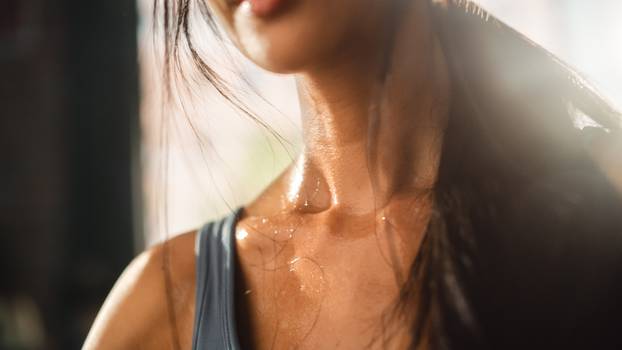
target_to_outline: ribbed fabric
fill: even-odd
[[[207,223],[197,233],[195,246],[196,266],[196,295],[195,314],[192,350],[236,350],[240,349],[236,331],[234,297],[235,249],[234,239],[235,231],[235,225],[242,210],[241,207],[228,216],[220,220]]]

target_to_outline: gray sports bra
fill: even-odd
[[[243,209],[239,208],[225,218],[205,224],[197,233],[195,246],[196,266],[196,300],[192,350],[236,350],[240,349],[236,331],[234,295],[235,249],[234,239],[236,223]]]

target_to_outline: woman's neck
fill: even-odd
[[[431,188],[436,180],[444,128],[448,114],[450,85],[445,60],[433,30],[427,2],[417,1],[404,4],[396,29],[387,35],[378,34],[375,41],[349,45],[335,59],[328,59],[321,65],[297,75],[297,84],[301,103],[304,149],[300,159],[290,173],[288,199],[303,211],[345,210],[355,214],[363,214],[386,207],[393,199]],[[385,79],[380,79],[383,68],[387,56],[389,61]],[[392,34],[394,45],[387,49],[388,36]]]

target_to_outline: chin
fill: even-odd
[[[230,13],[223,16],[225,27],[231,39],[245,56],[262,68],[275,73],[295,73],[300,72],[327,59],[332,55],[336,55],[344,44],[361,29],[357,25],[365,13],[373,13],[369,7],[361,6],[364,0],[270,0],[280,5],[267,15],[258,15],[253,9],[251,0],[245,0],[230,8]]]

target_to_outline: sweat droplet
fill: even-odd
[[[289,263],[289,271],[293,271],[294,270],[294,266],[300,259],[300,257],[296,257],[292,259]]]
[[[247,238],[248,236],[248,232],[244,230],[240,230],[237,234],[236,232],[236,238],[239,240],[243,240]]]

